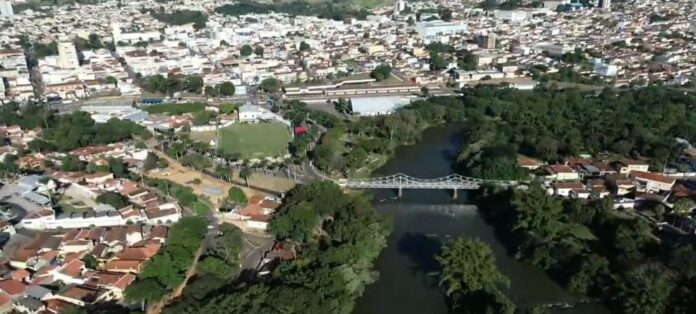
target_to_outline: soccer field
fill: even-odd
[[[288,144],[291,140],[291,136],[286,125],[279,123],[259,123],[255,124],[235,124],[220,130],[220,135],[221,139],[219,147],[224,151],[230,153],[236,153],[240,154],[242,158],[254,158],[273,157],[285,155],[287,151]]]

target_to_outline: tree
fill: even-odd
[[[681,216],[685,216],[689,215],[692,211],[695,205],[694,206],[694,201],[689,198],[679,198],[675,203],[673,207],[673,212],[677,215]]]
[[[157,168],[164,168],[168,166],[167,160],[161,159],[154,153],[150,152],[148,152],[148,154],[144,163],[143,164],[143,170],[148,171]]]
[[[391,66],[387,64],[381,64],[376,67],[371,71],[370,76],[378,81],[381,81],[390,77],[391,73]]]
[[[244,180],[247,187],[249,187],[248,179],[251,177],[252,173],[252,172],[251,168],[245,167],[243,167],[239,172],[239,176]]]
[[[261,46],[256,46],[254,49],[254,54],[258,56],[263,56],[264,52],[264,48]]]
[[[113,76],[107,76],[105,79],[105,83],[110,84],[118,85],[118,80]]]
[[[242,230],[231,224],[224,223],[220,225],[219,230],[221,234],[216,239],[216,244],[214,251],[217,256],[221,257],[223,261],[230,265],[235,266],[235,270],[238,267],[241,260],[240,254],[243,248]]]
[[[674,287],[674,283],[670,278],[670,272],[661,265],[656,263],[642,264],[628,271],[619,291],[619,294],[624,313],[664,313],[669,303],[669,297]]]
[[[489,246],[485,243],[477,239],[463,238],[458,238],[444,245],[440,254],[435,257],[442,269],[439,285],[445,289],[446,295],[452,299],[455,307],[457,307],[460,298],[481,291],[497,291],[500,284],[507,285],[509,281],[497,268],[495,262],[495,258]]]
[[[205,94],[206,95],[210,97],[217,97],[219,93],[219,92],[215,87],[211,86],[205,86],[204,90]]]
[[[125,293],[125,299],[130,302],[140,302],[147,303],[154,302],[162,298],[166,293],[166,291],[163,286],[158,283],[155,279],[146,279],[142,280],[138,280],[133,283],[126,288]]]
[[[223,82],[217,88],[220,94],[224,96],[233,96],[235,93],[235,87],[233,83],[229,82]]]
[[[19,167],[16,162],[19,158],[15,155],[11,155],[9,154],[5,156],[3,160],[0,164],[0,174],[2,174],[2,176],[6,178],[13,175],[17,174],[19,171]]]
[[[248,201],[247,200],[245,193],[238,187],[233,187],[228,190],[228,197],[227,195],[228,200],[237,204],[244,204]]]
[[[435,52],[431,52],[430,56],[431,62],[431,69],[436,71],[438,70],[442,70],[446,69],[448,65],[448,61],[443,58],[439,53]]]
[[[80,160],[76,157],[72,155],[68,155],[61,160],[61,169],[64,171],[81,171],[85,169],[85,163]]]
[[[104,204],[110,205],[116,209],[123,208],[129,204],[128,200],[124,196],[120,194],[115,192],[108,191],[101,194],[96,198],[96,202]]]
[[[282,82],[279,80],[275,78],[271,77],[261,80],[260,87],[264,92],[271,93],[276,93],[280,90],[282,86]]]
[[[591,289],[603,286],[601,280],[610,274],[609,269],[609,262],[605,257],[594,254],[583,255],[573,268],[572,274],[568,280],[566,287],[571,291],[584,294],[588,293]]]
[[[229,279],[235,274],[236,268],[217,257],[213,256],[207,256],[197,263],[197,273],[201,275],[208,275],[222,278]]]
[[[197,75],[190,75],[186,77],[185,86],[186,90],[192,93],[196,93],[197,94],[201,93],[201,92],[203,88],[203,80],[201,76]]]
[[[311,46],[307,43],[304,41],[302,41],[299,45],[299,51],[303,51],[301,52],[307,51],[311,49]]]
[[[95,257],[90,254],[86,254],[82,259],[82,260],[84,263],[86,268],[92,270],[97,270],[99,267],[99,263],[96,259]]]
[[[239,107],[239,105],[238,104],[228,103],[223,103],[220,107],[220,112],[224,114],[230,114],[236,111]]]
[[[242,57],[246,57],[251,55],[253,51],[252,47],[248,45],[243,45],[240,49],[240,54]]]

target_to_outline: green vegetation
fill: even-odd
[[[199,171],[204,170],[212,166],[212,162],[205,156],[200,153],[196,152],[189,152],[180,158],[181,164],[185,166],[190,167]]]
[[[238,204],[246,204],[247,200],[245,193],[238,187],[233,187],[229,189],[227,199],[231,202]]]
[[[207,223],[202,217],[184,217],[170,228],[165,246],[154,256],[149,260],[145,262],[135,282],[126,288],[125,297],[128,302],[144,302],[150,304],[155,303],[168,293],[184,282],[186,272],[193,262],[197,251],[201,245],[205,235]]]
[[[260,86],[261,90],[262,90],[267,93],[277,93],[282,87],[282,82],[276,78],[270,77],[261,81]]]
[[[42,119],[48,126],[43,128],[43,139],[31,141],[29,145],[29,150],[40,151],[50,151],[54,150],[67,151],[81,147],[114,143],[133,138],[133,136],[137,136],[148,139],[151,135],[145,128],[127,120],[112,119],[104,123],[95,123],[87,112],[78,111],[67,115],[55,115],[41,110],[40,113],[29,113],[32,115],[37,114],[42,116],[30,116],[28,121],[23,121],[22,124],[28,124],[32,125],[36,123],[35,119]],[[10,113],[10,117],[5,117],[0,119],[14,120],[14,113]],[[25,120],[21,118],[17,117],[21,120]]]
[[[610,200],[606,199],[588,202],[571,199],[563,200],[549,195],[542,187],[533,185],[529,191],[486,188],[477,199],[479,207],[489,221],[493,223],[508,249],[546,271],[556,280],[571,291],[600,298],[617,313],[694,313],[695,299],[692,292],[696,287],[691,279],[694,273],[691,261],[696,257],[696,251],[693,244],[686,242],[674,245],[664,243],[659,245],[653,238],[649,224],[640,218],[627,219],[615,214]]]
[[[315,2],[311,3],[300,0],[299,1],[275,2],[272,4],[247,1],[243,1],[233,4],[227,4],[216,8],[215,12],[221,14],[235,16],[245,15],[253,13],[260,14],[274,12],[295,15],[317,16],[321,18],[327,18],[341,21],[348,17],[353,17],[357,19],[363,20],[371,13],[364,9],[353,9],[349,3],[342,4],[338,4],[329,1]]]
[[[202,215],[210,211],[209,201],[196,195],[190,187],[187,187],[165,179],[161,179],[147,178],[145,181],[148,186],[157,188],[159,190],[163,193],[174,198],[184,206],[191,208],[197,215]]]
[[[378,81],[381,81],[386,79],[390,77],[391,75],[391,66],[387,64],[381,64],[376,67],[371,71],[370,76]]]
[[[163,312],[168,313],[348,313],[352,311],[355,300],[363,293],[365,286],[375,281],[377,275],[373,268],[373,263],[382,248],[386,246],[386,241],[391,225],[372,208],[368,200],[362,196],[346,194],[335,184],[327,182],[317,182],[294,189],[286,198],[284,204],[277,212],[270,224],[270,231],[280,239],[286,239],[286,246],[291,247],[294,240],[302,240],[298,258],[288,261],[282,261],[268,277],[247,285],[230,284],[207,293],[203,296],[187,298],[185,304],[176,304]]]
[[[235,124],[225,128],[220,129],[220,138],[219,148],[225,153],[238,155],[245,159],[258,157],[279,156],[286,154],[288,144],[291,140],[287,126],[281,123],[275,122],[270,123],[242,124]]]
[[[234,94],[234,86],[229,81],[215,86],[205,86],[205,89],[203,79],[198,75],[189,75],[184,77],[180,76],[171,76],[166,78],[160,74],[138,79],[139,85],[149,92],[154,93],[171,94],[177,92],[184,91],[196,94],[200,94],[205,90],[206,95],[217,96],[218,93],[230,96]],[[229,90],[229,86],[225,84],[232,85],[231,91]]]
[[[243,45],[240,49],[240,54],[242,57],[246,57],[251,55],[253,51],[252,47],[249,45]]]
[[[158,12],[151,12],[151,15],[156,19],[164,23],[171,25],[184,25],[188,24],[193,23],[194,29],[199,30],[205,28],[208,17],[207,15],[200,11],[186,10],[177,10],[170,13],[166,13],[162,11]]]
[[[143,171],[147,171],[158,168],[161,169],[161,168],[165,168],[168,166],[168,162],[165,160],[161,158],[154,153],[150,152],[149,151],[145,161],[143,165]]]
[[[108,191],[101,194],[96,198],[96,202],[109,205],[117,209],[123,208],[129,204],[127,198],[119,193]]]
[[[442,252],[435,258],[442,269],[440,277],[440,286],[444,288],[452,308],[457,309],[463,309],[467,313],[512,313],[515,309],[515,305],[499,290],[499,285],[509,285],[509,280],[497,269],[493,253],[487,244],[477,239],[459,238],[443,245]]]

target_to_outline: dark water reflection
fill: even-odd
[[[510,278],[511,284],[504,292],[519,306],[559,303],[570,303],[577,300],[540,270],[525,262],[521,262],[507,255],[505,248],[497,241],[492,227],[486,224],[475,208],[466,204],[466,193],[459,192],[459,200],[452,200],[450,191],[405,190],[403,198],[395,200],[396,192],[387,190],[374,192],[374,206],[394,219],[394,230],[389,239],[389,245],[382,253],[375,264],[380,274],[380,279],[366,289],[364,296],[358,301],[354,312],[362,314],[383,313],[424,313],[443,314],[449,311],[442,291],[437,287],[439,268],[434,256],[438,254],[442,243],[458,236],[476,238],[489,243],[495,255],[497,265],[506,276]],[[400,172],[417,177],[428,178],[440,177],[451,173],[451,161],[461,142],[461,125],[447,125],[427,130],[424,135],[425,140],[415,145],[399,148],[396,157],[377,172],[384,174],[392,174]],[[599,304],[581,304],[571,309],[553,309],[553,313],[609,313]]]

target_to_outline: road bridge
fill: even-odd
[[[463,176],[458,174],[452,174],[443,177],[427,179],[413,177],[402,173],[380,177],[360,179],[330,179],[340,186],[349,188],[362,189],[394,189],[398,190],[398,196],[401,197],[404,189],[444,189],[453,191],[453,198],[457,198],[457,190],[473,190],[477,189],[484,184],[493,184],[503,186],[510,186],[517,185],[518,181],[487,180]]]

